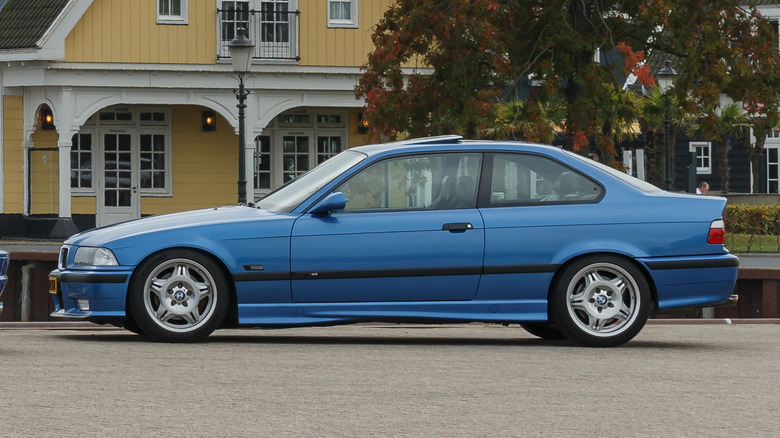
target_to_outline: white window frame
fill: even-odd
[[[696,161],[696,170],[699,175],[712,173],[712,147],[711,142],[699,141],[689,142],[689,152],[697,152]],[[700,158],[706,156],[710,166],[699,166],[699,162]],[[702,148],[706,150],[707,154],[699,155],[696,148]]]
[[[92,127],[87,128],[83,128],[76,133],[75,136],[84,135],[89,135],[91,138],[91,167],[89,171],[92,173],[92,178],[91,187],[83,187],[71,186],[71,195],[75,197],[84,196],[95,196],[96,194],[97,177],[96,172],[98,172],[102,169],[97,168],[96,164],[99,158],[96,150],[98,138],[96,130]],[[72,148],[71,153],[74,152]]]
[[[162,15],[160,12],[160,8],[161,2],[170,2],[173,0],[156,0],[157,24],[163,24],[184,25],[188,24],[188,0],[180,0],[180,14],[176,15]]]
[[[327,4],[328,26],[330,28],[358,28],[358,0],[328,0]],[[346,3],[350,3],[351,11],[350,10],[351,18],[350,20],[335,18],[331,17],[331,3]]]

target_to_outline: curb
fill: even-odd
[[[737,324],[741,325],[752,324],[780,324],[780,319],[776,318],[713,318],[711,319],[649,319],[647,322],[648,325],[720,325],[724,324],[728,325]]]
[[[64,322],[48,321],[43,321],[39,322],[0,322],[0,331],[3,330],[122,330],[119,328],[105,324],[97,324],[84,321],[68,321]]]

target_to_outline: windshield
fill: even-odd
[[[638,189],[648,193],[660,191],[662,190],[649,183],[601,163],[572,152],[564,150],[564,152],[585,162],[607,172],[616,177]]]
[[[262,209],[287,213],[291,212],[300,204],[325,185],[359,162],[366,158],[365,154],[354,151],[347,150],[333,157],[267,195],[255,204]]]

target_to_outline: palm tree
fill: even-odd
[[[543,103],[535,100],[513,100],[496,104],[496,122],[483,131],[486,138],[500,139],[523,140],[527,141],[551,143],[557,134],[563,131],[565,112],[565,107],[562,100],[554,100]]]
[[[674,150],[674,141],[677,131],[677,127],[682,119],[681,106],[675,96],[671,95],[665,97],[658,86],[650,89],[640,104],[640,111],[638,119],[645,143],[645,149],[648,165],[648,173],[650,182],[659,187],[664,187],[665,182],[664,167],[665,159],[664,126],[666,98],[668,99],[669,117],[671,122],[670,143],[672,151]],[[670,161],[671,169],[674,169],[674,154],[670,153]]]

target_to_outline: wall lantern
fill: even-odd
[[[367,134],[369,130],[369,121],[366,119],[364,119],[363,113],[359,113],[358,129],[358,133],[363,134]]]
[[[42,129],[47,130],[52,130],[56,129],[54,123],[54,119],[53,114],[51,110],[47,108],[42,108],[40,112],[41,116]]]
[[[202,111],[202,131],[216,131],[216,115],[214,111]]]

